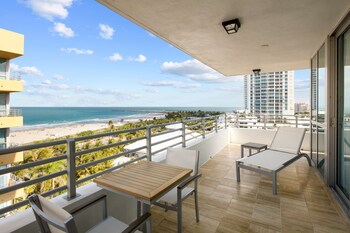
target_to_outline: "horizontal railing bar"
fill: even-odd
[[[0,215],[2,215],[9,212],[19,208],[27,204],[29,204],[28,199],[26,199],[22,201],[11,205],[9,206],[3,207],[5,208],[0,209]],[[67,189],[67,187],[68,186],[64,185],[44,193],[40,194],[41,195],[45,197],[45,196],[49,196],[53,194],[61,191]]]
[[[3,149],[0,150],[0,155],[6,154],[19,152],[36,149],[53,146],[62,144],[66,144],[68,142],[65,140],[58,140],[56,141],[49,142],[34,144],[26,145],[22,146],[14,147]]]
[[[22,188],[26,187],[33,184],[41,182],[63,175],[67,174],[67,170],[63,170],[63,171],[56,172],[51,174],[40,177],[30,180],[26,181],[13,185],[0,189],[0,195],[16,190]]]
[[[38,161],[31,162],[23,164],[10,167],[4,169],[0,169],[0,175],[6,174],[25,169],[41,165],[54,162],[65,159],[67,159],[67,155],[59,155],[61,156],[57,156],[42,160]]]
[[[106,149],[117,146],[129,143],[131,143],[144,139],[146,139],[145,135],[144,137],[136,138],[119,142],[112,144],[110,144],[94,148],[88,149],[81,151],[76,152],[75,155],[77,156],[81,156],[81,155],[90,153],[101,150]]]
[[[110,156],[97,160],[95,160],[91,162],[82,164],[78,166],[76,166],[76,170],[84,169],[84,168],[92,166],[99,163],[103,162],[120,157],[127,154],[136,152],[143,149],[148,148],[145,146],[138,148],[120,153]]]
[[[144,130],[147,128],[145,127],[140,127],[138,128],[128,129],[116,131],[104,133],[102,134],[98,134],[86,136],[75,138],[75,141],[80,141],[92,139],[103,137],[117,135],[124,133],[129,133]]]
[[[174,132],[182,130],[182,128],[177,128],[179,129],[174,129],[168,130],[154,134],[152,134],[152,137],[158,136]]]
[[[156,142],[151,144],[151,146],[153,146],[166,142],[176,139],[182,137],[182,135],[178,135],[170,138],[167,138],[167,139]]]
[[[194,125],[190,125],[186,126],[186,129],[189,129],[197,126],[201,126],[202,125],[201,121],[200,123],[198,123]]]
[[[211,121],[206,121],[205,124],[211,124],[209,123],[215,124],[215,120]]]
[[[179,143],[176,143],[172,145],[166,147],[162,149],[158,150],[154,152],[152,152],[152,155],[156,154],[169,148],[170,147],[174,147],[174,146],[182,144],[182,142],[177,142]]]
[[[82,178],[76,181],[78,182],[75,183],[79,184],[87,181],[97,177],[101,175],[106,173],[111,172],[119,168],[129,164],[140,160],[148,158],[146,157],[148,156],[143,156],[136,159],[132,160],[131,160],[127,162],[116,166],[99,172],[94,174],[87,177]]]
[[[161,124],[153,125],[148,126],[148,127],[153,128],[157,128],[166,126],[173,125],[181,123],[181,122],[176,121],[174,122],[165,123]]]

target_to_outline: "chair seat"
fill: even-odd
[[[128,226],[128,225],[112,217],[108,217],[107,219],[95,226],[87,231],[87,233],[114,233],[121,232],[127,228]],[[136,231],[134,232],[141,233],[140,231]]]
[[[176,205],[177,203],[177,188],[174,188],[166,194],[162,197],[161,197],[160,201],[168,203],[172,205]],[[193,192],[194,192],[194,189],[189,187],[185,187],[182,191],[182,199],[183,199],[187,196]]]

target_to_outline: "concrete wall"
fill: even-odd
[[[217,134],[215,133],[208,135],[206,139],[202,140],[199,142],[188,146],[187,149],[198,150],[200,151],[200,160],[199,162],[200,166],[201,166],[226,146],[229,142],[229,137],[230,129],[226,129],[219,131]]]

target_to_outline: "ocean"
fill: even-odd
[[[214,111],[231,112],[238,109],[237,108],[221,107],[16,107],[16,109],[21,109],[24,120],[24,126],[12,129],[14,130],[20,130],[32,128],[39,128],[52,127],[62,125],[91,123],[106,122],[110,120],[117,120],[129,118],[137,118],[157,116],[160,113],[164,113],[170,111]]]

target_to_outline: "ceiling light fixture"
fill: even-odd
[[[232,34],[237,32],[241,25],[239,19],[237,18],[235,19],[223,22],[222,24],[228,34]]]
[[[261,69],[253,69],[253,72],[255,76],[261,75],[260,74]]]

